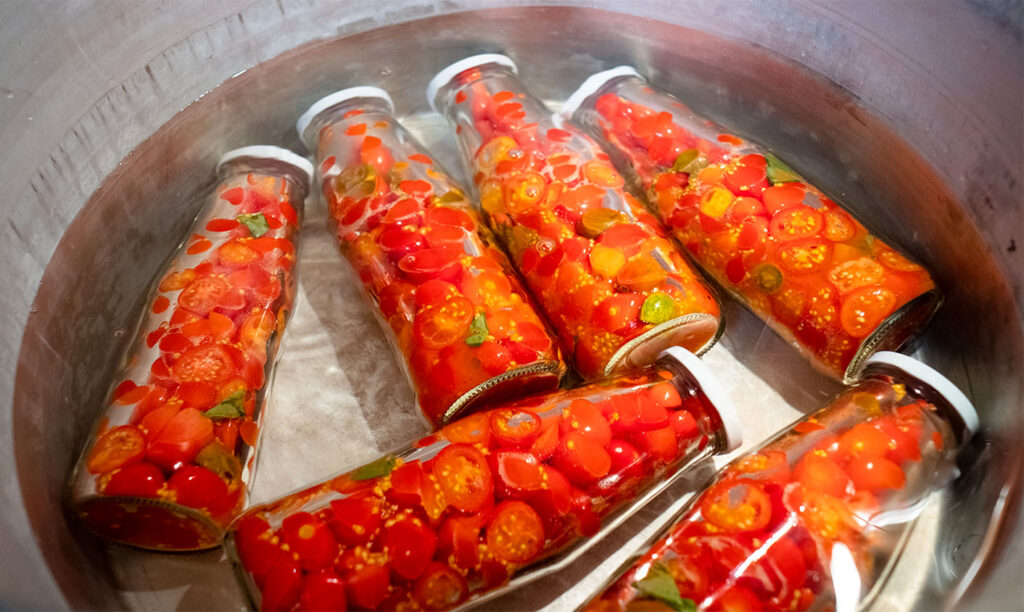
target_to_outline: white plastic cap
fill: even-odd
[[[932,368],[917,360],[899,353],[888,351],[882,351],[873,355],[866,360],[862,369],[874,364],[888,365],[898,369],[927,385],[942,396],[960,416],[967,430],[964,440],[968,439],[978,430],[980,423],[976,409],[963,392],[944,376]]]
[[[296,128],[300,139],[307,148],[312,150],[311,143],[306,142],[305,135],[306,130],[315,118],[324,111],[347,100],[357,98],[376,98],[385,101],[390,112],[394,113],[395,107],[393,101],[387,91],[373,86],[356,86],[337,91],[322,98],[314,103],[299,118],[296,123]]]
[[[437,113],[436,100],[438,91],[460,73],[475,67],[487,64],[497,64],[505,66],[511,69],[513,73],[518,73],[518,68],[512,59],[502,54],[488,53],[467,57],[457,61],[444,68],[435,75],[428,84],[426,92],[428,103],[433,110]]]
[[[697,356],[682,347],[675,346],[668,348],[661,352],[659,358],[669,357],[677,361],[693,376],[709,403],[715,407],[722,423],[725,446],[724,452],[733,451],[742,445],[743,438],[741,425],[736,409],[728,394],[722,387],[713,373]]]
[[[623,65],[593,74],[584,81],[566,100],[559,112],[565,119],[571,119],[573,115],[586,99],[596,92],[606,83],[612,79],[623,76],[642,76],[634,67]]]
[[[217,167],[218,172],[223,165],[237,159],[246,158],[274,159],[293,166],[302,171],[307,176],[307,190],[314,177],[314,167],[307,159],[289,150],[269,145],[253,145],[232,150],[225,153],[218,162]]]

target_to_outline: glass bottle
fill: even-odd
[[[418,399],[421,414],[433,429],[454,419],[475,402],[556,388],[565,368],[552,337],[491,234],[461,188],[395,118],[389,94],[375,87],[355,87],[336,92],[315,103],[300,119],[297,126],[301,138],[315,154],[332,227],[342,251],[362,282],[364,291],[402,361]]]
[[[632,374],[508,403],[465,417],[391,455],[246,512],[234,525],[226,545],[254,607],[265,609],[450,609],[466,603],[476,604],[567,565],[696,462],[740,445],[740,432],[732,406],[707,369],[694,355],[678,347],[666,350],[657,364]]]
[[[650,363],[665,347],[678,345],[699,353],[713,345],[719,333],[719,307],[715,297],[642,205],[624,190],[624,180],[592,139],[554,115],[520,82],[514,63],[504,55],[482,55],[464,59],[440,71],[428,86],[428,102],[454,125],[458,143],[491,227],[503,242],[538,303],[556,329],[564,352],[585,380]]]
[[[840,206],[784,164],[778,157],[697,115],[666,92],[655,89],[631,67],[623,66],[590,76],[568,100],[561,112],[600,141],[671,233],[708,274],[810,359],[818,370],[849,382],[872,351],[897,349],[930,319],[942,301],[931,277],[925,269],[876,236]]]
[[[107,399],[69,481],[69,505],[85,526],[101,538],[146,549],[174,551],[207,549],[219,544],[225,528],[245,504],[266,393],[282,332],[292,307],[295,290],[296,246],[304,203],[313,170],[309,162],[289,151],[269,146],[251,146],[227,152],[218,163],[219,184],[210,194],[184,240],[152,284],[134,336],[113,379]]]
[[[817,413],[800,420],[763,445],[731,463],[718,474],[710,487],[684,508],[679,519],[655,538],[655,543],[634,562],[628,563],[584,610],[647,610],[666,605],[678,609],[808,610],[827,609],[853,612],[870,601],[900,553],[909,523],[925,508],[930,494],[945,485],[956,472],[953,458],[978,427],[978,417],[969,400],[948,380],[921,362],[897,353],[879,352],[868,359],[858,382]]]

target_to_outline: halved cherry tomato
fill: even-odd
[[[906,477],[899,465],[881,456],[863,456],[853,455],[846,470],[855,487],[859,490],[874,492],[890,489],[902,489],[906,483]]]
[[[232,289],[229,283],[222,276],[203,276],[194,280],[185,287],[178,298],[178,305],[198,315],[204,315],[217,306],[220,302]]]
[[[367,497],[348,497],[343,499],[331,501],[331,507],[334,517],[328,521],[328,525],[338,539],[344,544],[351,547],[365,543],[375,536],[383,521],[378,502]]]
[[[214,506],[228,494],[228,488],[224,481],[211,470],[197,465],[185,465],[173,473],[167,482],[168,489],[174,492],[177,503],[194,508],[209,508]]]
[[[123,467],[114,472],[101,491],[104,495],[134,497],[155,497],[165,482],[163,473],[156,465],[144,461],[140,461]]]
[[[542,488],[544,483],[544,472],[541,464],[537,457],[527,452],[511,451],[497,451],[490,456],[489,463],[495,478],[496,491],[503,497],[519,497]]]
[[[595,404],[585,399],[575,399],[563,411],[559,426],[560,433],[563,437],[572,432],[577,432],[596,441],[599,445],[604,446],[608,444],[612,437],[612,432],[607,421]]]
[[[169,404],[171,411],[175,413],[157,430],[151,430],[147,432],[148,443],[146,459],[166,469],[173,469],[192,460],[200,450],[214,439],[213,425],[211,420],[194,408],[177,409]],[[141,424],[144,428],[149,418],[155,416],[159,410],[146,417]]]
[[[632,330],[638,322],[643,299],[642,295],[634,293],[615,294],[601,302],[595,310],[592,319],[594,325],[611,333],[624,334]]]
[[[820,270],[826,266],[830,259],[832,252],[831,243],[815,238],[804,239],[787,243],[777,251],[778,260],[784,270],[795,273],[808,273]]]
[[[273,563],[267,572],[266,578],[262,586],[261,611],[282,611],[291,610],[299,598],[302,586],[302,570],[292,558],[290,553],[280,550],[275,556]]]
[[[446,518],[439,531],[437,549],[441,556],[442,560],[449,560],[459,567],[465,570],[471,570],[477,566],[480,558],[479,545],[479,536],[481,527],[475,517],[450,516]]]
[[[261,587],[264,583],[267,574],[280,551],[278,547],[270,541],[274,536],[269,524],[265,519],[255,515],[248,515],[240,519],[233,531],[233,543],[244,568],[251,573]]]
[[[426,610],[448,610],[456,607],[469,596],[469,587],[464,577],[450,567],[442,563],[431,562],[426,571],[416,582],[413,588],[413,596],[418,604]]]
[[[485,458],[478,450],[468,444],[451,444],[443,449],[437,456],[433,471],[449,503],[460,510],[467,512],[476,512],[492,499],[493,487],[492,475]]]
[[[868,423],[859,423],[839,437],[839,449],[845,457],[850,457],[856,454],[862,457],[884,456],[889,450],[889,438],[877,428]]]
[[[123,425],[109,430],[99,437],[92,449],[86,462],[87,469],[93,474],[106,473],[134,462],[141,460],[145,453],[145,439],[137,427],[130,425]]]
[[[542,422],[539,416],[533,412],[514,408],[501,408],[489,412],[490,427],[493,438],[498,445],[509,448],[529,448],[540,434]]]
[[[855,289],[881,282],[885,275],[884,267],[868,257],[863,257],[841,263],[830,270],[828,276],[829,281],[838,289],[841,294],[845,294]]]
[[[562,438],[555,453],[554,460],[556,466],[574,483],[583,485],[588,484],[606,476],[611,468],[611,457],[600,442],[577,431],[573,431]]]
[[[476,228],[476,221],[465,211],[457,208],[446,206],[435,206],[437,207],[428,208],[425,213],[425,223],[428,225],[441,225],[455,227],[459,227],[468,231],[474,231]]]
[[[298,561],[302,568],[308,571],[313,571],[325,568],[333,561],[338,552],[338,543],[327,524],[307,512],[297,512],[286,517],[282,524],[282,530],[285,542],[291,551],[298,556]]]
[[[249,350],[254,351],[261,355],[265,354],[267,345],[271,336],[277,330],[277,318],[271,310],[263,309],[255,309],[244,319],[239,332],[239,340],[243,347]],[[218,313],[212,313],[211,318]]]
[[[614,396],[608,401],[602,403],[602,412],[610,425],[613,434],[617,436],[630,434],[638,425],[640,416],[640,399],[633,393],[621,393]]]
[[[742,478],[734,480],[728,480],[717,483],[703,495],[700,504],[701,514],[703,518],[720,528],[730,532],[745,531],[758,531],[768,525],[771,519],[772,505],[768,496],[756,480]]]
[[[221,345],[202,345],[188,349],[171,365],[171,373],[178,382],[198,382],[219,383],[224,382],[237,374],[237,366],[230,353]]]
[[[727,477],[732,477],[734,474],[784,486],[790,479],[791,472],[788,458],[784,452],[776,450],[768,449],[743,457],[728,468]]]
[[[460,419],[448,425],[440,431],[441,436],[453,443],[478,444],[487,447],[490,441],[490,423],[488,413],[478,413]]]
[[[709,609],[715,612],[757,612],[764,609],[764,605],[755,592],[743,586],[737,584],[730,587],[717,596]]]
[[[345,583],[334,571],[328,570],[318,571],[306,575],[303,581],[299,598],[299,608],[304,611],[315,612],[329,612],[335,610],[347,610],[346,587]]]
[[[390,475],[391,486],[386,492],[387,498],[394,503],[407,506],[415,506],[421,503],[426,475],[419,460],[414,460],[405,463],[392,471]]]
[[[890,290],[880,287],[868,287],[857,289],[844,298],[840,311],[840,322],[843,330],[855,338],[867,336],[896,308],[897,298]]]
[[[436,536],[432,530],[415,519],[404,519],[387,528],[384,535],[384,546],[388,553],[391,569],[396,573],[406,579],[413,580],[420,576],[426,569],[434,555],[436,548]]]
[[[475,310],[472,303],[464,297],[458,296],[452,296],[441,305],[424,308],[416,314],[413,324],[413,329],[417,341],[430,348],[438,349],[464,339],[475,314]]]
[[[387,596],[390,584],[390,571],[386,565],[367,563],[360,568],[356,569],[345,577],[345,581],[347,588],[348,601],[358,607],[373,610],[377,609]]]
[[[528,562],[538,555],[543,548],[545,537],[544,529],[540,518],[531,506],[521,501],[504,501],[496,508],[493,517],[486,527],[487,548],[500,559],[510,563],[523,564]]]
[[[398,262],[398,268],[407,275],[412,282],[419,284],[437,278],[454,282],[458,279],[460,271],[460,259],[465,255],[460,248],[452,247],[438,247],[425,249],[403,256]]]
[[[803,484],[804,488],[810,491],[822,492],[836,498],[842,499],[846,496],[850,481],[849,477],[837,463],[829,457],[815,452],[810,452],[803,456],[796,465],[793,472],[794,478]]]
[[[640,455],[636,448],[628,442],[623,440],[614,439],[609,442],[606,448],[610,455],[611,459],[611,467],[610,472],[617,474],[631,475],[636,472],[641,460]]]
[[[795,206],[776,212],[770,221],[770,232],[772,236],[783,242],[814,237],[820,233],[824,225],[823,215],[815,209],[805,206]]]
[[[634,435],[634,439],[638,444],[641,450],[656,460],[666,463],[673,461],[678,455],[678,441],[674,428],[670,425],[665,427],[643,431]]]
[[[426,241],[424,235],[416,231],[409,231],[397,226],[384,230],[377,238],[378,244],[394,258],[397,259],[407,254],[423,249],[426,245]]]
[[[219,259],[221,263],[231,266],[242,266],[250,264],[259,260],[262,256],[261,252],[247,245],[248,241],[244,241],[237,239],[232,239],[221,246],[218,250]]]
[[[530,453],[534,455],[541,461],[545,461],[551,457],[557,448],[559,439],[559,429],[554,419],[550,419],[542,424],[540,433],[537,438],[530,447]]]

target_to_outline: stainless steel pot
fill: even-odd
[[[891,591],[875,607],[1003,609],[1020,606],[1024,527],[1018,511],[1024,467],[1024,329],[1021,324],[1024,246],[1022,95],[1022,5],[1014,2],[847,3],[812,0],[755,2],[668,1],[542,3],[397,0],[387,3],[267,0],[208,3],[189,0],[170,5],[126,2],[4,3],[0,7],[0,127],[6,147],[0,155],[0,182],[5,188],[0,245],[0,413],[9,425],[0,429],[0,455],[6,468],[0,480],[0,608],[237,606],[234,586],[210,578],[222,568],[215,557],[170,557],[154,563],[102,547],[78,531],[60,509],[63,480],[100,401],[144,288],[195,212],[189,198],[203,192],[218,154],[229,148],[259,142],[300,148],[291,126],[298,113],[321,95],[348,85],[373,84],[390,89],[401,112],[423,116],[421,136],[453,153],[440,125],[428,116],[422,90],[435,69],[472,52],[500,50],[513,54],[535,91],[555,101],[564,98],[588,73],[624,62],[636,65],[698,109],[788,153],[801,170],[854,206],[856,214],[931,265],[948,299],[919,346],[920,355],[959,384],[977,404],[985,429],[964,457],[961,477],[947,490],[912,540]],[[502,605],[509,607],[565,606],[579,600],[554,595],[604,568],[595,554]],[[799,393],[785,374],[750,359],[745,368],[809,411],[829,386],[811,377]],[[599,551],[620,556],[635,531],[669,507],[670,500],[623,528]],[[169,577],[150,581],[145,598],[130,593],[150,568]],[[744,346],[738,332],[730,349],[741,358]]]

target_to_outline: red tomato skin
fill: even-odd
[[[262,595],[260,609],[266,611],[283,611],[290,610],[298,600],[302,586],[302,569],[291,559],[291,555],[281,550],[276,560],[269,570],[262,589]]]
[[[142,461],[123,467],[113,474],[102,491],[103,495],[134,497],[155,497],[165,482],[163,472],[154,464]]]
[[[186,465],[175,472],[169,479],[167,483],[168,488],[176,493],[176,503],[195,508],[209,508],[228,494],[228,488],[222,479],[209,469],[194,465]]]
[[[330,570],[307,574],[302,585],[299,600],[299,609],[310,612],[328,612],[347,609],[346,584],[336,573]]]
[[[384,544],[389,556],[391,569],[397,574],[409,580],[413,580],[420,576],[426,569],[435,553],[437,542],[435,533],[429,528],[410,519],[399,521],[385,530]]]
[[[364,609],[376,610],[388,595],[388,589],[391,581],[389,567],[367,563],[363,568],[355,570],[345,577],[345,582],[347,589],[348,602]]]

